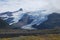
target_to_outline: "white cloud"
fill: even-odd
[[[0,1],[0,12],[9,11],[14,11],[20,9],[18,8],[23,8],[25,10],[31,11],[41,8],[46,8],[44,7],[48,6],[48,2],[47,2],[43,0],[37,0],[39,1],[35,0],[8,0],[4,1]]]
[[[60,10],[59,6],[60,8],[60,1],[58,0],[2,0],[4,1],[0,0],[0,12],[10,11],[14,11],[20,9],[18,8],[23,8],[25,10],[32,11],[40,9],[38,8],[42,9],[42,8],[51,10],[54,9],[58,10],[59,9]]]

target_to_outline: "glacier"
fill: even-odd
[[[16,11],[13,12],[12,11],[10,16],[6,14],[10,14],[9,12],[5,14],[1,13],[0,12],[0,17],[4,19],[3,20],[6,20],[7,22],[7,19],[12,18],[14,19],[10,20],[12,22],[8,22],[10,26],[11,25],[15,23],[16,23],[20,22],[18,21],[22,19],[23,15],[28,14],[29,17],[31,15],[30,19],[34,19],[33,20],[30,24],[25,25],[20,28],[25,29],[36,29],[31,26],[35,24],[38,25],[39,25],[48,19],[48,15],[49,15],[47,11],[48,10],[40,10],[28,12],[23,11],[19,10]],[[46,13],[47,13],[47,14],[46,15]],[[5,17],[6,18],[4,18],[4,17]]]

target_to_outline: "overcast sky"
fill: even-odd
[[[59,10],[58,11],[60,10],[60,0],[0,0],[0,14],[2,12],[11,11],[15,11],[21,8],[22,8],[27,11],[33,11],[41,9],[48,9],[52,10],[57,9],[55,11]]]

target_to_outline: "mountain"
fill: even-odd
[[[0,13],[0,15],[1,19],[8,23],[12,28],[16,28],[27,29],[33,29],[31,28],[38,29],[46,29],[59,28],[60,24],[59,26],[60,22],[60,14],[56,13],[52,13],[48,15],[47,16],[48,12],[47,14],[46,10],[39,10],[31,12],[24,12],[24,10],[22,8],[18,10],[13,12],[9,12],[9,11],[4,13]],[[57,26],[58,26],[58,27],[57,28]]]
[[[41,29],[51,29],[60,28],[60,14],[58,13],[55,13],[48,15],[48,20],[47,20],[39,25],[37,26],[38,25],[33,25],[34,28]]]
[[[53,13],[49,15],[48,16],[48,20],[45,21],[39,25],[34,24],[36,25],[32,25],[32,28],[41,29],[51,29],[60,28],[60,14],[58,13]],[[25,14],[19,22],[15,24],[12,25],[16,27],[14,28],[21,28],[21,27],[30,23],[35,19],[30,19],[30,16],[26,14]],[[31,15],[31,17],[32,17],[32,16]],[[29,22],[29,20],[30,20],[30,21]]]
[[[30,29],[32,27],[32,25],[37,24],[38,26],[40,24],[46,20],[47,20],[47,15],[42,14],[42,12],[45,12],[45,10],[37,10],[37,11],[33,11],[33,12],[24,12],[23,9],[19,9],[20,10],[14,11],[14,12],[5,12],[5,13],[0,13],[0,17],[1,17],[1,19],[5,20],[9,25],[15,25],[15,26],[13,26],[13,29],[14,27],[22,27],[23,29],[26,29],[27,28],[27,29]],[[30,26],[28,27],[28,26]],[[16,26],[17,25],[17,26]],[[23,27],[22,26],[23,26]],[[31,26],[31,27],[30,27]]]

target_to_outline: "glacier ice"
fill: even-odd
[[[18,23],[21,18],[22,20],[22,18],[24,14],[28,14],[29,17],[31,15],[30,19],[34,19],[33,20],[30,24],[25,25],[20,28],[25,29],[36,29],[31,27],[33,26],[31,25],[37,24],[35,25],[39,25],[48,19],[47,15],[48,16],[49,15],[45,13],[47,13],[46,10],[38,10],[36,11],[35,11],[31,12],[33,11],[29,12],[19,11],[12,12],[12,16],[8,16],[7,14],[3,15],[0,16],[1,17],[7,17],[2,20],[7,20],[9,18],[13,18],[15,19],[11,20],[12,22],[8,24],[11,25],[15,23]]]

